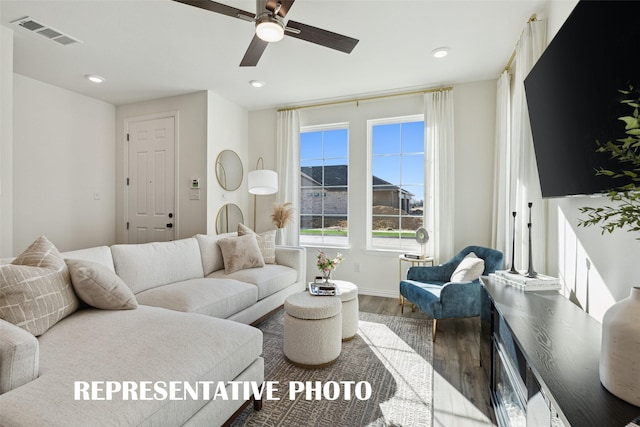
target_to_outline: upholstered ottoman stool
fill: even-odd
[[[356,335],[358,330],[359,312],[358,289],[356,285],[348,281],[336,280],[332,280],[340,290],[339,297],[342,303],[342,341],[347,341],[351,339]]]
[[[341,314],[342,304],[340,299],[334,296],[314,296],[305,291],[288,296],[284,304],[285,313],[284,328],[284,352],[289,361],[300,367],[307,368],[318,368],[327,366],[335,362],[339,356],[341,351],[342,325],[342,318]]]

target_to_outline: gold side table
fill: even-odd
[[[399,256],[399,282],[403,280],[402,270],[403,262],[407,262],[411,264],[410,267],[417,266],[426,266],[428,262],[432,266],[434,266],[434,258],[430,256],[425,257],[419,259],[406,257],[404,253]],[[403,304],[403,297],[400,293],[399,298],[399,304]]]

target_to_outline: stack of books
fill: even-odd
[[[514,274],[504,270],[499,270],[494,273],[490,274],[490,276],[505,284],[513,286],[525,291],[536,291],[559,290],[561,289],[561,282],[559,278],[539,274],[534,278],[530,278],[523,274]]]
[[[404,257],[408,259],[413,259],[420,260],[425,258],[425,256],[421,254],[407,253],[406,254],[405,252]]]

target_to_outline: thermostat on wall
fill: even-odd
[[[198,187],[199,189],[199,179],[193,179],[191,184],[191,188],[197,189]]]

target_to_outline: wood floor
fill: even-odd
[[[487,383],[484,373],[479,363],[479,318],[468,318],[466,319],[446,319],[438,321],[436,340],[434,344],[434,427],[444,427],[489,426],[496,425],[494,413],[490,405]],[[429,317],[418,309],[412,313],[410,305],[405,305],[404,314],[400,313],[398,299],[359,295],[360,311],[397,316],[427,319]]]

